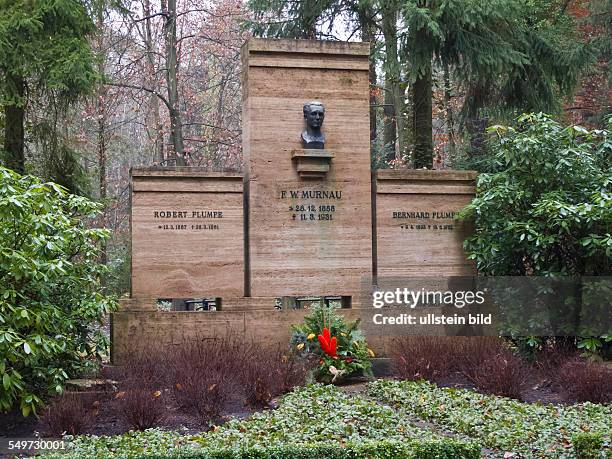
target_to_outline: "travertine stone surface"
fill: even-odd
[[[354,296],[362,280],[372,274],[371,192],[369,146],[369,44],[321,42],[294,40],[267,40],[251,39],[243,48],[244,99],[243,104],[243,148],[246,168],[245,185],[248,198],[248,263],[247,278],[252,296],[335,295]],[[325,105],[325,121],[322,128],[326,138],[325,148],[334,152],[329,170],[300,175],[296,161],[292,159],[292,152],[302,148],[300,135],[304,129],[303,104],[316,99]]]
[[[339,311],[351,319],[362,318],[367,340],[378,355],[386,353],[393,340],[383,328],[370,326],[375,309],[371,308],[372,275],[377,274],[377,287],[448,288],[463,280],[447,280],[447,276],[469,276],[475,274],[475,265],[467,260],[461,244],[471,228],[455,219],[455,213],[471,201],[475,192],[476,173],[465,171],[383,170],[371,175],[369,147],[369,44],[357,43],[251,39],[243,46],[243,131],[244,175],[208,172],[197,168],[136,168],[132,170],[132,298],[124,299],[112,322],[113,362],[121,365],[134,351],[175,346],[234,333],[250,341],[287,344],[291,325],[300,322],[307,310],[275,310],[276,298],[333,295],[351,297],[352,308]],[[325,150],[304,151],[300,135],[304,129],[303,104],[314,99],[325,105]],[[156,298],[197,298],[222,297],[220,312],[161,312],[155,306]],[[420,277],[407,287],[403,280]]]
[[[234,310],[230,307],[228,311],[208,312],[161,312],[127,311],[114,314],[111,340],[113,342],[112,357],[113,364],[120,365],[136,352],[152,352],[159,347],[167,349],[197,340],[203,340],[225,336],[230,333],[249,342],[272,344],[287,345],[291,335],[291,325],[301,323],[307,310],[278,310],[270,309]],[[392,341],[380,335],[368,334],[368,344],[379,353],[384,354],[386,346]],[[354,320],[366,314],[371,314],[373,310],[343,309],[338,311],[350,320]],[[271,297],[267,301],[274,301]]]
[[[216,296],[239,296],[243,294],[243,215],[242,176],[237,174],[211,173],[195,168],[182,168],[174,169],[134,168],[132,172],[131,222],[132,242],[132,298],[186,298]],[[142,309],[142,305],[129,305]]]
[[[473,263],[467,260],[463,247],[463,241],[472,229],[470,225],[456,219],[456,213],[474,198],[476,173],[471,171],[384,170],[379,170],[376,175],[376,217],[377,247],[377,277],[464,276],[474,275],[476,271]]]

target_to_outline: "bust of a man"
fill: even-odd
[[[302,144],[305,149],[324,149],[325,137],[321,130],[325,114],[325,109],[322,103],[317,101],[312,101],[304,104],[303,109],[304,118],[306,122],[306,130],[301,134]]]

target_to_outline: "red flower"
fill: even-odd
[[[318,335],[318,340],[323,351],[328,355],[334,358],[337,357],[337,341],[336,337],[331,337],[329,329],[325,327],[323,330],[323,334]]]

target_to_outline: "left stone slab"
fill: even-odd
[[[242,296],[244,291],[243,232],[243,179],[241,174],[209,172],[196,168],[133,168],[131,172],[132,180],[131,201],[132,267],[132,298],[175,298],[226,297]]]

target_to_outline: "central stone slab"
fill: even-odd
[[[245,165],[245,191],[246,241],[245,292],[247,296],[267,296],[338,295],[355,297],[364,279],[372,278],[372,225],[371,202],[372,198],[369,145],[369,44],[283,40],[266,40],[250,39],[243,49],[243,149]],[[305,150],[300,136],[305,128],[303,108],[310,101],[319,101],[325,108],[323,131],[326,150]]]

